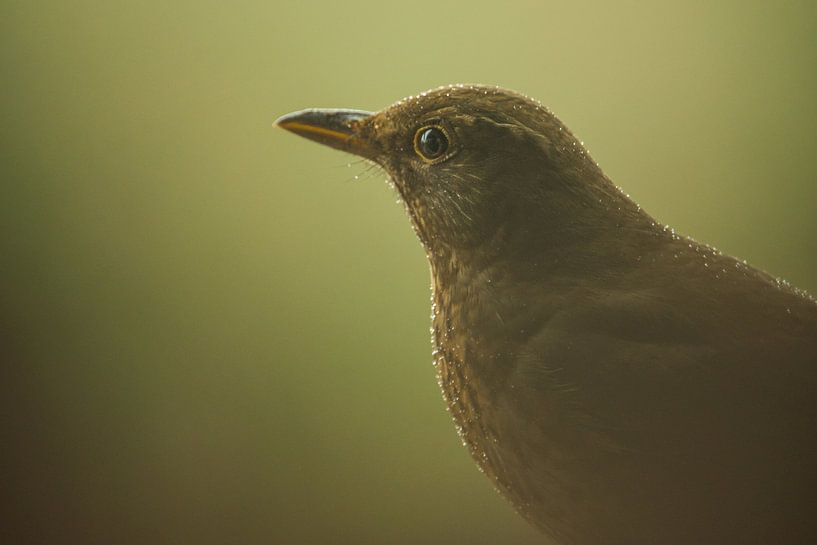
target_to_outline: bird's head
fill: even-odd
[[[399,193],[416,230],[429,254],[454,252],[461,254],[478,247],[535,246],[538,239],[564,229],[565,224],[595,222],[587,212],[610,200],[622,197],[590,158],[582,145],[556,117],[540,104],[524,96],[501,88],[473,85],[455,85],[440,88],[404,99],[376,113],[353,110],[310,109],[290,114],[277,119],[277,125],[302,136],[373,161],[385,170]]]

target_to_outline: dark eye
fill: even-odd
[[[438,127],[433,126],[421,128],[417,131],[414,141],[415,151],[428,161],[433,161],[444,156],[448,150],[449,146],[449,141],[444,131]]]

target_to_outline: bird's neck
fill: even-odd
[[[519,324],[544,323],[559,311],[568,294],[611,281],[639,264],[639,256],[657,251],[672,238],[625,196],[616,193],[583,207],[574,207],[569,222],[553,219],[567,216],[556,214],[554,210],[519,210],[478,245],[462,246],[439,244],[427,248],[433,279],[433,325],[436,345],[449,351],[451,360],[467,359],[474,372],[493,384],[501,384],[503,378],[494,374],[509,372],[509,366],[498,364],[498,359],[511,356],[509,350],[532,333]],[[472,338],[472,331],[480,331],[481,339]]]
[[[613,186],[605,195],[591,197],[577,204],[548,199],[501,213],[503,220],[481,240],[467,245],[445,244],[440,240],[425,241],[432,272],[432,330],[435,362],[440,386],[464,442],[485,472],[501,487],[503,477],[489,464],[495,444],[490,435],[498,425],[490,419],[492,412],[478,408],[501,406],[508,395],[514,396],[517,366],[525,359],[525,349],[545,327],[577,300],[581,300],[588,288],[624,272],[639,262],[636,253],[654,251],[669,239],[657,225]]]
[[[609,270],[632,263],[631,255],[664,243],[670,238],[664,227],[656,222],[604,177],[579,197],[558,192],[553,194],[545,193],[529,200],[513,199],[508,203],[496,203],[507,208],[495,212],[498,221],[485,220],[478,237],[460,240],[443,237],[425,237],[420,233],[434,276],[440,285],[472,284],[483,278],[511,275],[514,282],[541,282],[558,276],[572,277],[579,281],[588,275],[595,276],[601,270]]]

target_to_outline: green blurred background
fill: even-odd
[[[430,358],[428,265],[392,190],[354,159],[270,127],[277,115],[312,106],[378,109],[403,96],[451,82],[489,82],[519,90],[546,103],[579,135],[611,178],[661,221],[815,292],[817,288],[817,12],[813,2],[762,2],[524,2],[448,4],[437,2],[198,2],[4,2],[0,38],[0,175],[0,411],[2,440],[2,543],[165,544],[534,544],[542,541],[496,494],[462,449],[437,389]]]

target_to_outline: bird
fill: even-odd
[[[527,96],[495,86],[457,84],[409,96],[377,112],[343,109],[308,109],[282,116],[275,123],[285,130],[375,163],[387,174],[427,255],[432,277],[432,357],[441,391],[460,437],[481,470],[516,511],[556,543],[564,545],[817,544],[817,302],[808,292],[679,233],[654,219],[609,179],[573,133],[545,106]]]

